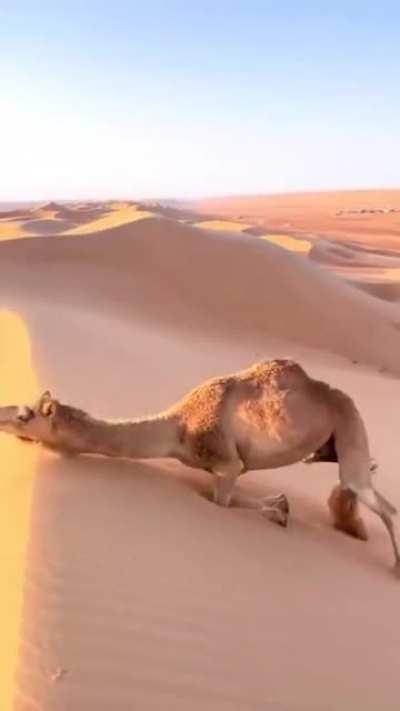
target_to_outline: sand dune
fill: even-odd
[[[140,208],[138,203],[116,203],[111,201],[104,203],[74,203],[67,205],[51,202],[28,209],[0,212],[0,241],[19,238],[19,237],[64,234],[86,234],[103,230],[121,224],[129,223],[152,215],[152,213]]]
[[[400,293],[400,281],[395,267],[399,261],[398,238],[400,234],[400,207],[378,207],[384,205],[400,205],[398,191],[365,191],[329,193],[225,198],[221,200],[197,202],[192,205],[188,203],[147,201],[71,203],[67,205],[52,202],[37,206],[0,212],[0,241],[30,236],[65,234],[91,234],[154,216],[163,217],[207,230],[235,232],[256,236],[293,252],[309,257],[333,273],[374,296],[387,301],[397,301]],[[219,209],[221,213],[207,216],[206,211]]]
[[[350,191],[261,196],[235,196],[192,203],[190,208],[197,211],[202,220],[216,223],[230,220],[238,230],[241,223],[252,223],[245,232],[259,236],[292,251],[303,254],[357,287],[379,298],[390,301],[398,301],[400,294],[400,280],[396,268],[400,261],[400,191]]]
[[[309,257],[321,266],[334,272],[349,282],[378,297],[390,301],[398,301],[400,297],[400,253],[395,250],[381,250],[377,248],[363,246],[358,243],[352,242],[341,244],[324,240],[318,240],[312,247],[309,253]]]
[[[117,205],[111,207],[109,210],[104,212],[104,214],[82,226],[78,226],[72,229],[68,230],[67,234],[84,234],[93,233],[106,230],[117,225],[128,224],[137,220],[141,220],[152,216],[151,212],[139,209],[136,205]]]
[[[208,476],[172,462],[121,462],[92,458],[65,458],[35,448],[34,474],[24,465],[25,475],[34,481],[14,708],[19,711],[35,708],[45,711],[131,709],[302,711],[397,709],[397,661],[400,643],[397,619],[399,584],[389,575],[390,553],[384,531],[367,515],[372,540],[367,544],[349,539],[330,528],[325,502],[338,473],[333,465],[297,466],[281,471],[246,475],[240,487],[255,496],[284,489],[292,503],[291,527],[284,531],[249,511],[220,509],[207,500]],[[14,363],[18,383],[30,368],[34,383],[102,416],[125,417],[160,410],[205,377],[234,370],[260,358],[291,354],[314,374],[348,390],[359,403],[371,434],[373,452],[380,462],[380,487],[400,505],[395,445],[397,439],[396,410],[400,392],[399,380],[379,370],[400,371],[400,331],[396,308],[356,290],[313,263],[256,237],[202,230],[157,216],[118,225],[118,208],[114,208],[114,226],[75,236],[55,234],[2,242],[0,293],[3,305],[22,320],[30,340],[30,357]],[[32,388],[20,386],[4,394],[19,400]],[[3,352],[15,352],[12,336],[5,336]],[[15,452],[32,452],[32,446],[15,441]]]
[[[264,234],[264,229],[261,227],[257,227],[245,222],[237,221],[221,220],[210,220],[205,219],[201,221],[192,221],[192,225],[199,228],[213,231],[237,232],[259,237],[267,241],[282,247],[293,252],[307,254],[311,248],[311,243],[307,240],[302,239],[283,234]]]
[[[272,243],[289,250],[290,251],[303,254],[308,254],[311,248],[311,243],[307,240],[301,239],[287,235],[279,234],[275,235],[271,234],[261,234],[260,237]]]
[[[10,241],[2,245],[3,262],[11,275],[18,262],[18,294],[42,295],[43,287],[31,264],[48,266],[47,283],[67,292],[70,306],[84,299],[88,309],[106,309],[110,302],[115,304],[122,318],[138,317],[182,328],[227,336],[259,338],[260,333],[287,338],[316,347],[322,347],[398,372],[397,350],[400,343],[397,325],[397,311],[374,299],[368,299],[337,279],[265,241],[247,236],[242,239],[223,233],[208,232],[160,218],[151,218],[132,224],[119,226],[85,237],[58,236],[56,240],[38,237],[33,241]],[[371,314],[375,320],[376,343],[369,343]],[[98,265],[90,283],[84,275],[93,261]],[[30,269],[23,270],[17,257],[21,249]],[[318,328],[310,327],[310,308]],[[120,288],[115,290],[114,273],[118,273]],[[384,353],[379,342],[380,338],[385,340],[388,348]],[[55,273],[54,262],[61,264]],[[240,313],[246,313],[246,318],[237,318]],[[352,328],[357,318],[357,330]],[[351,344],[346,342],[351,332]],[[133,279],[132,264],[136,267]]]
[[[366,190],[364,191],[339,191],[247,196],[234,196],[197,201],[190,204],[191,209],[196,210],[203,215],[213,215],[225,219],[241,219],[266,228],[265,232],[270,231],[278,232],[287,230],[305,237],[312,235],[330,236],[347,241],[353,237],[365,243],[375,243],[377,236],[382,246],[397,248],[399,244],[400,222],[400,190]]]
[[[394,250],[381,250],[363,246],[357,243],[351,242],[344,244],[340,244],[324,240],[320,240],[313,245],[310,253],[310,257],[320,263],[332,264],[334,266],[351,266],[371,268],[390,268],[394,269],[400,267],[400,254]]]
[[[221,220],[204,220],[193,223],[194,226],[204,229],[221,231],[236,232],[242,232],[251,227],[251,224],[242,223],[237,221]]]

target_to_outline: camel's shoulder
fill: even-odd
[[[330,399],[333,406],[338,416],[343,417],[341,418],[358,419],[360,416],[359,411],[352,397],[343,391],[339,389],[335,388],[330,388]]]
[[[213,378],[205,381],[193,389],[178,402],[175,409],[179,412],[180,420],[190,429],[210,429],[217,424],[223,407],[227,397],[231,393],[234,386],[234,376],[223,376]]]

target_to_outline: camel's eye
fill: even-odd
[[[21,407],[17,415],[17,418],[19,421],[26,422],[33,418],[34,416],[34,412],[31,408],[27,407]]]

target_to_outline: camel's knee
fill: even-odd
[[[230,505],[236,480],[243,470],[242,462],[238,461],[216,467],[213,470],[214,487],[213,494],[214,503],[226,507]]]
[[[227,478],[218,475],[214,475],[213,499],[215,504],[226,507],[230,505],[233,493],[234,483],[236,483],[229,478]]]
[[[328,500],[328,504],[331,512],[335,528],[355,537],[361,540],[368,540],[368,535],[363,519],[359,516],[357,495],[349,489],[344,489],[339,485],[334,488]]]

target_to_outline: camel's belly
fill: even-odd
[[[277,436],[270,436],[266,433],[249,433],[239,438],[237,444],[240,455],[246,469],[264,469],[282,467],[298,462],[318,449],[328,440],[331,433],[329,426],[322,425],[317,431],[304,431],[296,433],[291,433],[290,437],[284,438]]]
[[[290,449],[273,446],[254,446],[250,447],[246,450],[240,450],[242,460],[246,469],[250,470],[276,468],[290,465],[300,461],[318,449],[321,443],[314,447],[309,445],[305,446],[291,447]]]

